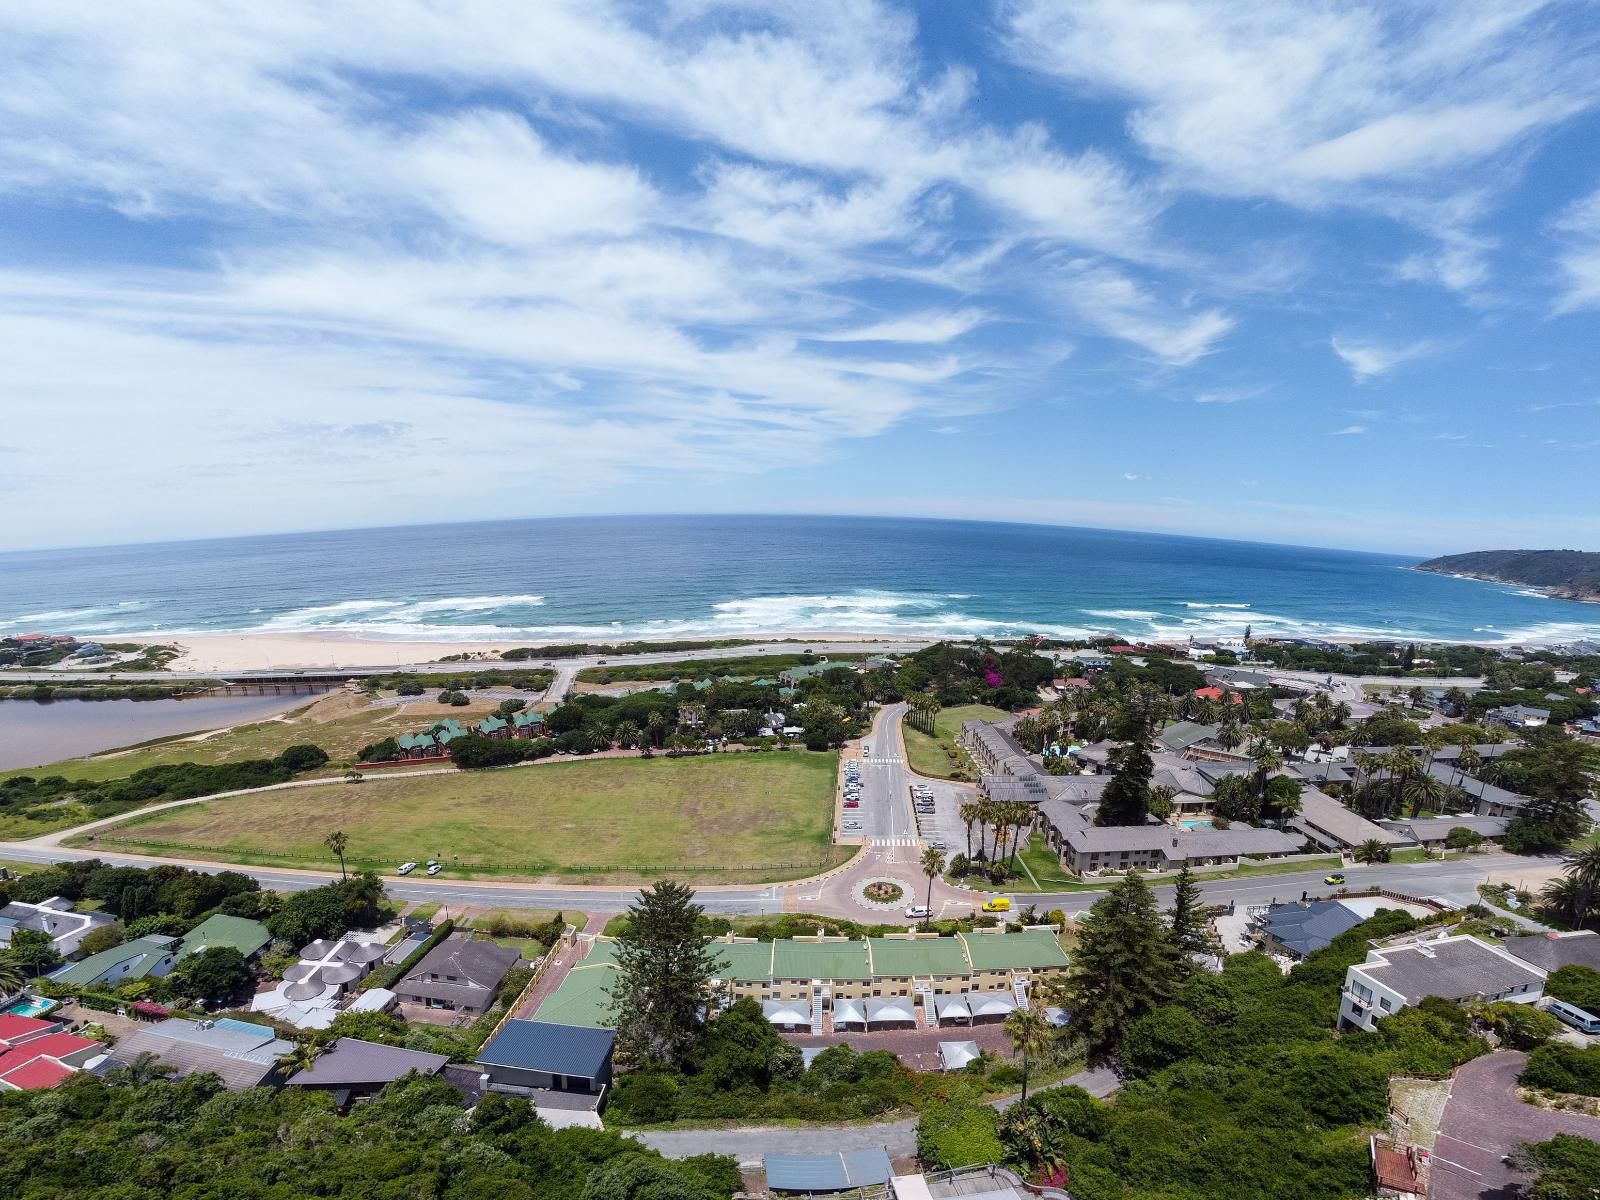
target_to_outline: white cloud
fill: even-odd
[[[1333,432],[1333,436],[1347,436],[1360,435],[1367,432],[1367,426],[1358,424],[1351,424]]]
[[[1500,157],[1600,98],[1595,55],[1548,26],[1546,0],[1429,0],[1402,6],[1323,3],[1310,6],[1290,0],[1171,0],[1137,5],[1120,0],[1012,0],[1006,10],[1011,49],[1019,60],[1080,92],[1132,102],[1129,134],[1183,185],[1228,195],[1268,197],[1312,209],[1343,203],[1398,216],[1440,240],[1438,253],[1411,255],[1400,268],[1408,276],[1468,291],[1486,278],[1482,239],[1459,214],[1460,169]]]
[[[1554,225],[1564,244],[1559,261],[1563,284],[1556,310],[1564,313],[1587,309],[1600,308],[1600,189],[1571,205]]]
[[[1329,340],[1332,350],[1350,369],[1357,382],[1365,382],[1387,374],[1404,364],[1426,355],[1437,349],[1437,344],[1429,340],[1421,340],[1399,345],[1386,344],[1374,341],[1352,339],[1335,336]]]
[[[1134,343],[1169,365],[1184,366],[1209,353],[1233,328],[1236,321],[1218,308],[1206,308],[1194,312],[1163,302],[1129,276],[1106,264],[1081,261],[1066,262],[1056,274],[1054,287],[1081,319],[1110,336]]]
[[[982,324],[987,317],[979,309],[957,311],[916,313],[863,326],[810,334],[811,340],[840,342],[944,343],[956,339]]]

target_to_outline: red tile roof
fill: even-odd
[[[1212,686],[1195,689],[1193,694],[1198,697],[1220,702],[1227,693],[1220,687]],[[1241,697],[1236,693],[1232,693],[1232,702],[1236,704],[1241,703]]]
[[[6,1049],[22,1041],[42,1036],[58,1028],[54,1022],[10,1013],[0,1013],[0,1049]]]
[[[99,1042],[61,1031],[33,1039],[0,1054],[0,1082],[18,1088],[53,1086],[75,1070],[59,1061],[101,1047]],[[23,1082],[26,1080],[41,1080],[45,1082]]]
[[[21,1090],[50,1088],[58,1085],[75,1073],[74,1069],[66,1066],[52,1059],[40,1057],[15,1068],[8,1073],[0,1074],[0,1083]]]

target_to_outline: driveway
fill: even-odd
[[[1516,1096],[1516,1081],[1527,1060],[1527,1054],[1507,1051],[1478,1058],[1461,1068],[1455,1075],[1433,1154],[1430,1200],[1513,1200],[1524,1177],[1501,1161],[1521,1144],[1545,1141],[1562,1132],[1600,1141],[1600,1118],[1544,1110],[1522,1102]]]

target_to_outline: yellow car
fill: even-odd
[[[982,906],[982,912],[1005,912],[1011,910],[1011,901],[1009,897],[1000,896],[986,900]]]

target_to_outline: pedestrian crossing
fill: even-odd
[[[914,837],[876,837],[871,839],[871,844],[875,846],[916,846],[921,844],[921,839]]]
[[[868,765],[878,764],[887,765],[899,765],[904,763],[904,758],[896,756],[877,756],[863,760]]]

